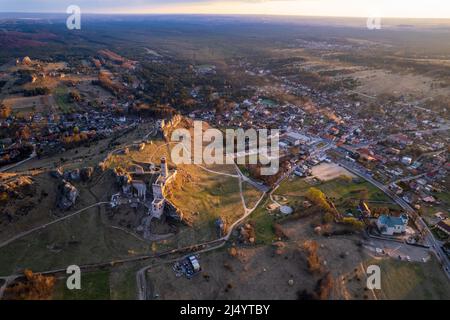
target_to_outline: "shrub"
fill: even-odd
[[[323,222],[327,224],[327,223],[331,223],[334,219],[333,213],[332,215],[330,212],[328,212],[326,213],[325,214],[323,218]]]
[[[50,276],[46,276],[39,274],[35,274],[30,270],[26,269],[24,273],[26,280],[15,285],[7,289],[8,298],[16,300],[43,300],[50,299],[52,295],[54,286],[56,281],[54,277]]]
[[[322,268],[321,264],[320,259],[317,252],[318,248],[318,246],[317,242],[311,240],[307,240],[303,245],[303,249],[308,253],[307,262],[308,268],[311,273],[320,273]]]
[[[345,224],[350,225],[356,229],[360,230],[364,228],[364,224],[363,222],[351,217],[345,217],[347,218],[343,218],[342,221]]]

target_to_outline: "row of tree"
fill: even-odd
[[[55,277],[51,276],[45,276],[41,274],[37,274],[32,272],[32,271],[28,269],[24,271],[25,279],[6,289],[5,293],[5,297],[9,300],[46,300],[51,299],[56,281]]]

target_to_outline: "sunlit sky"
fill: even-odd
[[[196,13],[205,14],[253,14],[286,15],[327,16],[362,17],[376,16],[381,17],[437,18],[450,18],[450,0],[232,0],[228,1],[222,0],[0,0],[0,12],[65,12],[68,5],[78,5],[82,12],[89,13],[181,13],[192,14]]]

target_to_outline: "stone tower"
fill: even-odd
[[[161,175],[165,178],[163,179],[167,179],[169,175],[168,164],[167,166],[166,158],[164,157],[162,158],[161,159]]]

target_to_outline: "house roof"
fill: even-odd
[[[437,225],[438,227],[444,230],[448,233],[450,233],[450,221],[447,220],[449,219],[442,221],[440,221]]]
[[[302,140],[309,141],[309,138],[306,136],[302,134],[295,132],[288,132],[287,134],[286,132],[286,137],[292,139],[298,140]]]
[[[426,197],[422,199],[424,202],[434,202],[436,201],[434,197],[430,196]]]

